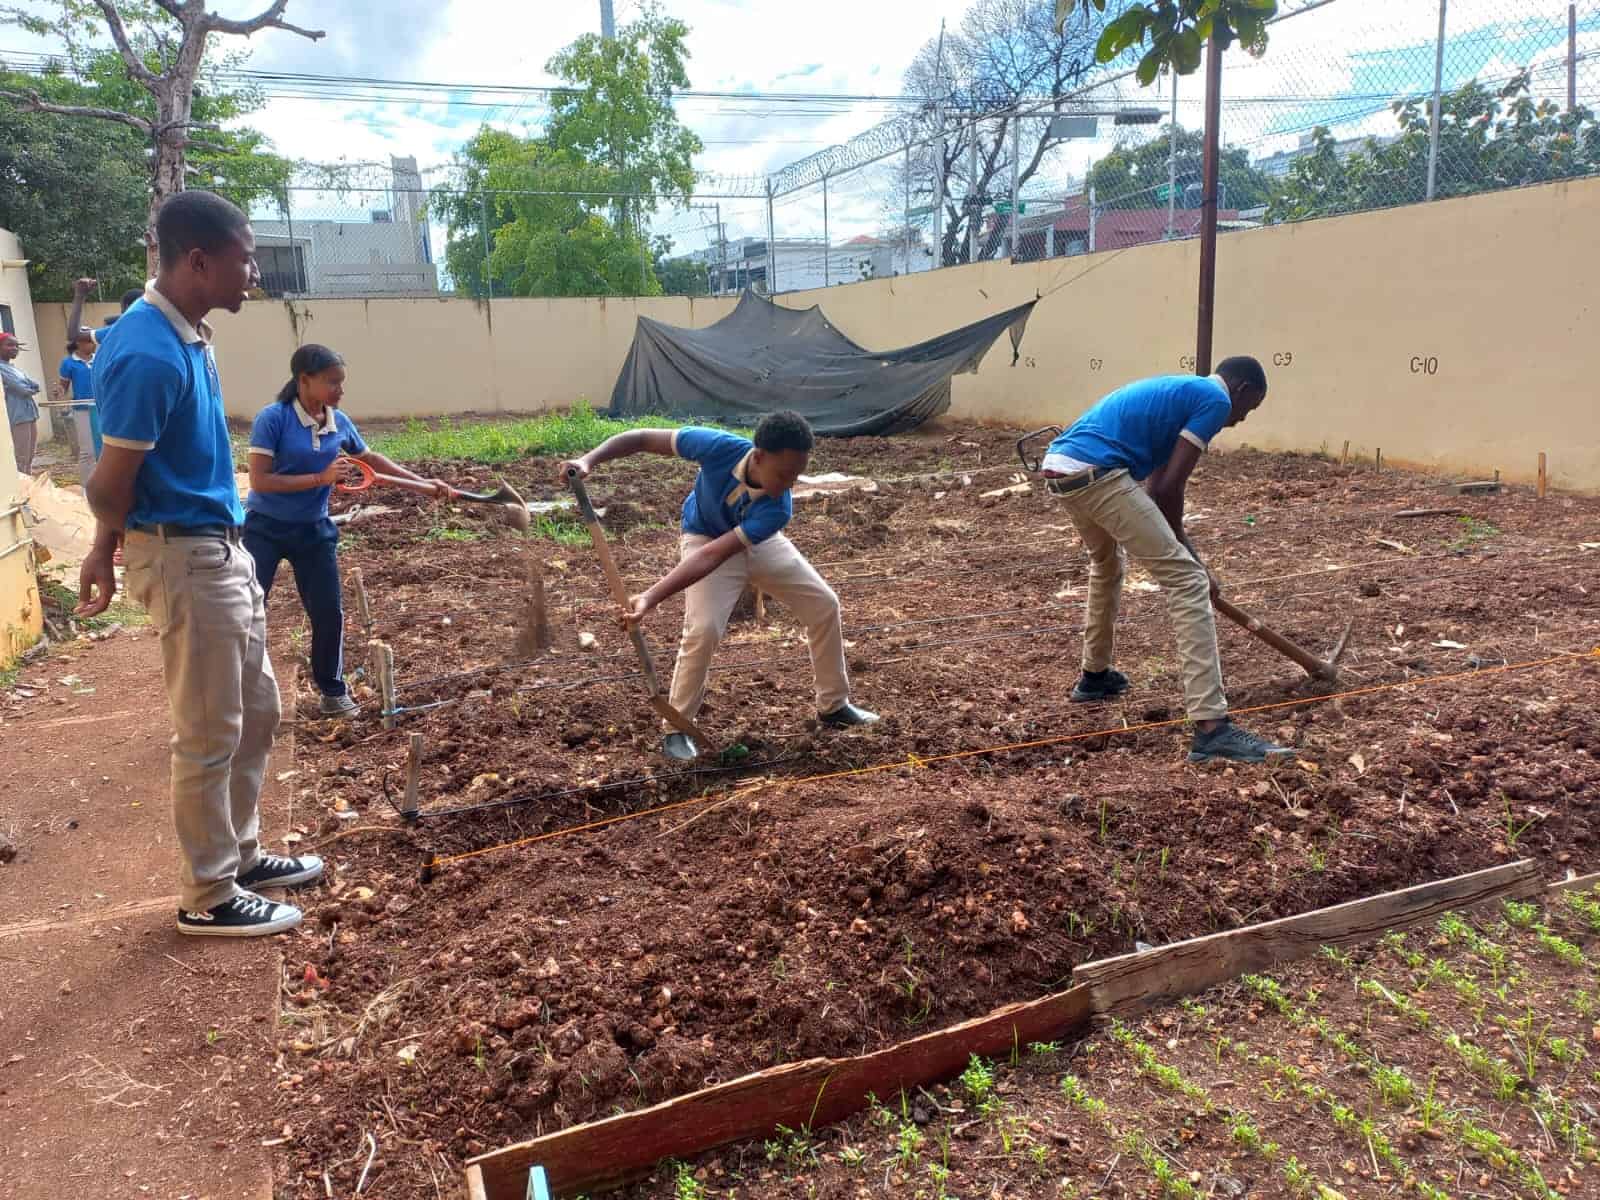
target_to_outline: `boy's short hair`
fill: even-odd
[[[239,237],[249,224],[248,216],[231,202],[211,192],[200,190],[189,190],[170,195],[157,212],[155,223],[160,264],[164,267],[173,266],[194,248],[212,254],[217,254]]]
[[[1225,359],[1217,366],[1216,373],[1229,381],[1244,384],[1265,393],[1268,387],[1264,370],[1261,364],[1256,358],[1249,356],[1234,356]]]
[[[125,291],[122,295],[119,302],[121,311],[125,312],[132,304],[143,297],[144,293],[143,287],[134,287]],[[107,324],[111,323],[114,318],[107,318]]]
[[[753,441],[756,448],[769,452],[792,450],[808,453],[813,449],[815,440],[813,432],[806,419],[796,412],[786,410],[771,413],[762,418],[754,432]]]

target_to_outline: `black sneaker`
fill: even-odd
[[[1128,677],[1112,668],[1097,672],[1083,672],[1071,693],[1071,700],[1078,703],[1095,702],[1111,699],[1127,691],[1129,684]]]
[[[1285,757],[1295,753],[1292,748],[1275,744],[1225,720],[1223,724],[1208,733],[1196,730],[1187,760],[1192,763],[1201,763],[1219,758],[1242,763],[1262,763],[1271,758]]]
[[[323,872],[323,862],[317,855],[305,855],[294,857],[263,853],[254,867],[236,878],[237,885],[246,889],[301,886],[318,880]]]
[[[684,733],[676,732],[666,735],[661,748],[665,756],[676,761],[691,761],[698,757],[699,751],[693,739]]]
[[[248,937],[272,935],[296,927],[301,923],[303,914],[297,907],[272,901],[248,891],[242,891],[227,901],[209,910],[194,911],[179,909],[176,925],[180,933],[193,936]]]
[[[853,705],[847,701],[831,712],[818,716],[821,723],[832,728],[845,728],[872,724],[880,720],[879,715]]]

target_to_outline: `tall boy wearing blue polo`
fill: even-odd
[[[1049,491],[1062,497],[1090,555],[1090,570],[1081,676],[1071,695],[1076,702],[1110,699],[1128,689],[1128,678],[1111,667],[1125,551],[1147,569],[1164,594],[1177,638],[1183,673],[1186,711],[1195,728],[1189,759],[1195,763],[1217,758],[1256,763],[1291,752],[1245,730],[1229,721],[1210,597],[1218,586],[1183,531],[1186,480],[1215,435],[1241,422],[1264,401],[1268,382],[1256,359],[1242,356],[1224,359],[1213,376],[1163,376],[1132,383],[1105,397],[1052,442],[1040,465]]]
[[[266,649],[265,609],[250,557],[240,544],[241,511],[217,373],[204,316],[215,307],[237,312],[257,277],[252,232],[242,211],[211,192],[185,191],[168,199],[156,217],[159,275],[106,335],[93,372],[104,435],[104,453],[85,490],[98,522],[95,545],[81,569],[79,616],[104,611],[116,589],[112,554],[124,538],[128,592],[149,612],[160,638],[173,735],[171,769],[173,814],[182,861],[178,929],[184,934],[239,937],[275,933],[300,923],[300,909],[256,895],[252,888],[298,885],[320,877],[321,860],[265,854],[259,848],[259,794],[280,712],[278,690]]]
[[[741,593],[752,583],[784,604],[806,629],[820,721],[835,728],[869,724],[879,717],[850,703],[839,604],[832,590],[782,531],[792,516],[791,488],[805,468],[815,439],[809,426],[797,413],[777,412],[762,418],[752,440],[714,429],[635,430],[616,435],[582,457],[561,465],[585,478],[596,465],[641,452],[680,457],[700,464],[694,486],[683,506],[679,564],[644,592],[632,598],[622,619],[636,623],[668,597],[686,591],[684,622],[670,693],[670,704],[692,719],[702,705],[710,663]],[[699,754],[692,739],[681,733],[670,733],[662,748],[671,759],[688,760]]]

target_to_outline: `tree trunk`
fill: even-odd
[[[188,126],[191,118],[193,84],[205,38],[188,39],[199,44],[197,49],[185,48],[173,77],[154,90],[157,106],[157,118],[152,150],[151,201],[145,235],[147,259],[147,278],[154,278],[158,269],[158,249],[155,231],[156,216],[167,197],[186,189],[186,148],[189,138]]]

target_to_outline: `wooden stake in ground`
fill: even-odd
[[[1340,462],[1341,466],[1348,466],[1350,443],[1348,439],[1344,441]]]
[[[766,624],[766,615],[765,594],[759,587],[755,587],[755,618],[758,624]]]
[[[373,620],[368,595],[365,587],[363,570],[355,567],[350,573],[352,589],[355,599],[358,618],[365,633],[370,636],[373,625]]]
[[[1541,451],[1538,455],[1537,466],[1537,498],[1541,500],[1545,499],[1547,488],[1547,459],[1546,452]]]
[[[408,821],[415,820],[419,809],[419,784],[420,764],[424,745],[423,735],[419,733],[412,733],[409,739],[404,796],[401,807],[401,816]]]
[[[394,660],[392,648],[383,642],[374,640],[369,643],[369,669],[381,699],[383,729],[392,729],[395,723],[395,707]]]
[[[551,647],[553,640],[548,619],[543,564],[537,554],[532,554],[529,561],[528,574],[528,599],[523,622],[514,647],[514,657],[522,659],[530,658]]]

